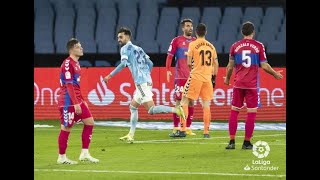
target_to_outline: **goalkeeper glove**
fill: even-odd
[[[211,79],[213,87],[214,89],[215,87],[216,79],[216,75],[212,75],[212,79]]]

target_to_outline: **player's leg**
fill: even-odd
[[[81,161],[87,161],[95,163],[98,163],[99,161],[99,160],[91,156],[89,152],[89,147],[92,137],[93,130],[94,124],[94,120],[90,111],[86,103],[84,102],[80,104],[82,111],[81,115],[79,115],[79,119],[82,119],[83,125],[84,123],[82,134],[82,150],[80,154],[79,159]]]
[[[174,92],[175,90],[174,94],[174,98],[176,102],[176,106],[179,106],[180,104],[182,92],[181,91],[181,86],[180,84],[182,83],[180,79],[175,79]],[[172,134],[173,133],[174,133],[178,130],[180,130],[179,124],[180,120],[178,115],[175,113],[171,114],[173,115],[173,124],[174,126]],[[183,84],[182,87],[183,89]],[[170,137],[170,134],[169,135]]]
[[[141,94],[140,94],[136,92],[134,95],[133,99],[129,107],[130,111],[130,130],[128,134],[122,137],[120,137],[120,140],[124,140],[130,143],[133,143],[134,139],[134,136],[136,127],[138,120],[138,108],[141,103]]]
[[[258,94],[257,89],[246,89],[245,91],[245,95],[247,107],[247,116],[245,124],[245,136],[243,144],[242,149],[252,149],[253,147],[253,146],[250,141],[251,138],[254,130],[254,125],[256,117],[257,110],[258,104]]]
[[[178,130],[180,130],[180,125],[179,127],[180,121],[180,117],[175,113],[173,113],[173,123],[174,127],[172,133],[174,133]],[[181,98],[179,101],[177,98],[176,102],[176,106],[179,106],[180,104]]]
[[[66,155],[67,144],[70,132],[72,127],[74,123],[73,119],[74,117],[74,107],[72,111],[71,105],[70,107],[61,107],[59,108],[60,114],[60,119],[61,127],[60,132],[58,137],[58,141],[59,153],[57,163],[60,164],[78,164],[78,162],[68,159]]]
[[[211,101],[213,97],[213,87],[211,82],[204,82],[201,87],[200,90],[200,96],[202,100],[203,115],[204,127],[204,133],[203,131],[204,138],[209,138],[209,132],[211,120],[210,99]]]
[[[180,105],[182,108],[187,118],[189,113],[188,107],[190,102],[191,100],[192,102],[196,99],[198,99],[200,93],[200,89],[202,85],[202,82],[191,78],[192,77],[189,77],[184,87],[183,92],[183,96]],[[183,121],[182,124],[183,126],[181,131],[184,132],[186,131],[186,121]]]
[[[186,119],[183,113],[183,112],[180,111],[179,108],[172,107],[168,106],[161,105],[155,106],[154,102],[152,98],[153,95],[152,90],[152,86],[147,83],[143,83],[143,84],[136,85],[137,90],[137,94],[139,95],[141,102],[148,112],[150,114],[170,113],[175,113],[180,116],[183,116],[185,120]]]
[[[235,137],[237,129],[238,123],[238,116],[239,112],[243,106],[244,98],[244,90],[239,88],[233,88],[232,97],[232,104],[229,121],[229,132],[230,140],[228,146],[227,145],[226,149],[235,149]]]
[[[187,135],[195,135],[197,134],[193,133],[190,127],[192,123],[194,111],[194,101],[192,100],[190,100],[188,106],[188,114],[186,122],[186,131]]]
[[[127,141],[131,143],[134,141],[134,136],[136,127],[138,120],[138,108],[140,104],[133,99],[130,105],[130,114],[131,112],[130,119],[130,125],[131,123],[130,130],[128,135]]]

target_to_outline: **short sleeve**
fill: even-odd
[[[263,62],[267,62],[267,59],[265,49],[263,44],[261,42],[261,47],[259,53],[259,59],[260,63]]]
[[[74,69],[73,65],[70,62],[70,60],[66,60],[63,64],[61,68],[62,75],[61,73],[61,75],[65,83],[73,83]]]
[[[166,54],[169,54],[173,56],[176,52],[177,46],[177,38],[174,38],[171,42],[168,49],[168,53]]]
[[[229,54],[229,60],[234,60],[234,44],[230,47]]]
[[[120,53],[121,57],[121,61],[126,60],[128,60],[128,52],[126,47],[128,46],[123,46],[121,49]]]

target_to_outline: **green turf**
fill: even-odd
[[[129,128],[113,127],[106,127],[96,126],[94,130],[92,141],[90,145],[90,154],[101,161],[97,164],[83,163],[76,165],[57,165],[56,162],[58,155],[57,139],[59,131],[59,121],[35,121],[34,124],[45,124],[54,125],[54,128],[34,128],[34,159],[35,179],[116,179],[198,179],[285,179],[286,169],[286,138],[285,131],[255,131],[252,140],[253,143],[259,140],[266,141],[270,147],[270,154],[264,159],[271,162],[268,166],[276,166],[279,170],[254,170],[244,171],[246,165],[258,167],[265,165],[252,164],[253,160],[260,160],[252,154],[252,150],[241,150],[244,132],[240,130],[237,134],[235,150],[224,150],[228,140],[228,131],[210,131],[211,139],[202,139],[202,131],[193,131],[198,135],[189,137],[182,139],[172,139],[168,137],[169,130],[152,130],[136,129],[135,143],[128,144],[119,140],[119,137],[127,134]],[[69,137],[67,153],[68,157],[73,160],[77,160],[81,150],[81,139],[82,125],[77,123],[74,127]],[[283,175],[282,177],[273,175]]]

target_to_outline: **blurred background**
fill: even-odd
[[[249,21],[255,23],[256,33],[255,39],[264,43],[269,63],[275,67],[286,67],[286,8],[284,0],[196,0],[34,0],[34,63],[35,67],[58,67],[67,56],[66,43],[70,38],[74,37],[80,40],[85,54],[80,60],[81,66],[94,67],[99,67],[104,66],[108,67],[116,66],[120,61],[119,48],[116,38],[116,33],[120,26],[126,26],[130,28],[133,34],[131,39],[133,43],[142,47],[149,55],[156,66],[165,66],[166,54],[170,43],[173,38],[182,34],[179,22],[184,18],[192,18],[194,29],[199,22],[203,22],[207,25],[208,31],[206,38],[216,47],[219,58],[220,66],[226,66],[228,62],[228,52],[232,43],[243,38],[240,31],[242,22]]]

